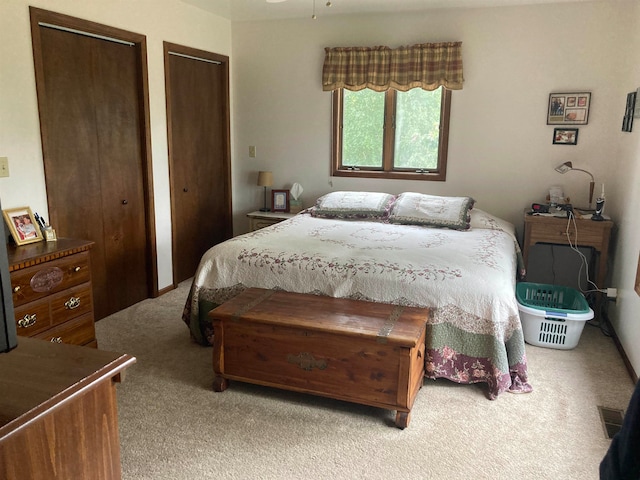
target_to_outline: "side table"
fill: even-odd
[[[254,231],[275,224],[293,217],[296,214],[285,212],[272,212],[254,211],[247,214],[250,222],[250,231]]]
[[[578,218],[570,221],[566,218],[553,216],[533,215],[525,213],[524,218],[525,225],[523,247],[523,257],[525,268],[527,267],[530,247],[537,243],[544,243],[560,245],[570,245],[569,238],[575,247],[592,247],[598,254],[598,261],[595,282],[600,290],[605,288],[610,237],[614,222],[610,220],[594,221],[590,219]],[[602,294],[596,295],[598,308],[602,299]],[[600,315],[598,310],[595,315]],[[567,236],[568,228],[569,239]]]

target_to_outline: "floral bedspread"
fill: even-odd
[[[304,213],[272,226],[234,238],[211,248],[203,257],[196,273],[183,316],[193,338],[203,344],[211,343],[213,331],[207,312],[247,288],[256,287],[364,300],[409,306],[428,307],[425,374],[428,378],[446,378],[459,383],[487,383],[487,396],[493,400],[503,391],[526,392],[531,390],[528,380],[524,339],[515,296],[516,277],[521,267],[519,250],[512,225],[475,208],[471,213],[471,229],[462,231],[376,222],[316,218]]]

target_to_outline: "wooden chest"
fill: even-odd
[[[236,380],[302,392],[389,409],[396,410],[396,425],[401,428],[408,426],[415,397],[422,384],[424,372],[425,326],[429,310],[344,299],[261,289],[249,289],[210,312],[214,328],[213,368],[215,373],[214,390],[223,392],[227,387],[227,379]]]

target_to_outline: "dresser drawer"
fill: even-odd
[[[12,273],[11,278],[14,305],[19,306],[46,296],[89,281],[91,277],[89,258],[89,252],[81,252],[76,254],[23,269]]]
[[[48,299],[42,299],[20,307],[15,307],[15,317],[17,329],[17,334],[21,336],[32,336],[50,327],[51,325],[50,304]]]
[[[56,343],[61,343],[77,345],[85,345],[95,340],[95,328],[92,313],[82,316],[58,326],[52,328],[33,337],[50,341]]]
[[[68,320],[93,311],[91,286],[90,282],[77,287],[75,287],[50,297],[52,325],[56,325],[67,321]]]

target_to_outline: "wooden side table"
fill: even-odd
[[[7,480],[33,479],[40,480],[82,478],[100,480],[116,480],[121,478],[120,447],[117,414],[116,384],[121,381],[125,370],[137,360],[132,356],[73,345],[55,344],[40,339],[20,337],[16,348],[7,353],[0,354],[0,456],[0,478]]]
[[[296,215],[294,213],[280,212],[270,212],[254,211],[247,214],[250,222],[250,231],[254,231],[280,222],[286,220]]]
[[[528,264],[529,248],[536,243],[544,243],[560,245],[569,245],[569,239],[567,235],[567,225],[571,244],[577,247],[591,247],[595,249],[599,256],[595,281],[599,289],[605,288],[610,237],[614,222],[610,220],[594,221],[590,219],[576,218],[574,222],[562,217],[531,215],[525,213],[524,218],[525,225],[523,247],[523,257],[525,268]],[[603,295],[597,295],[598,306]]]

